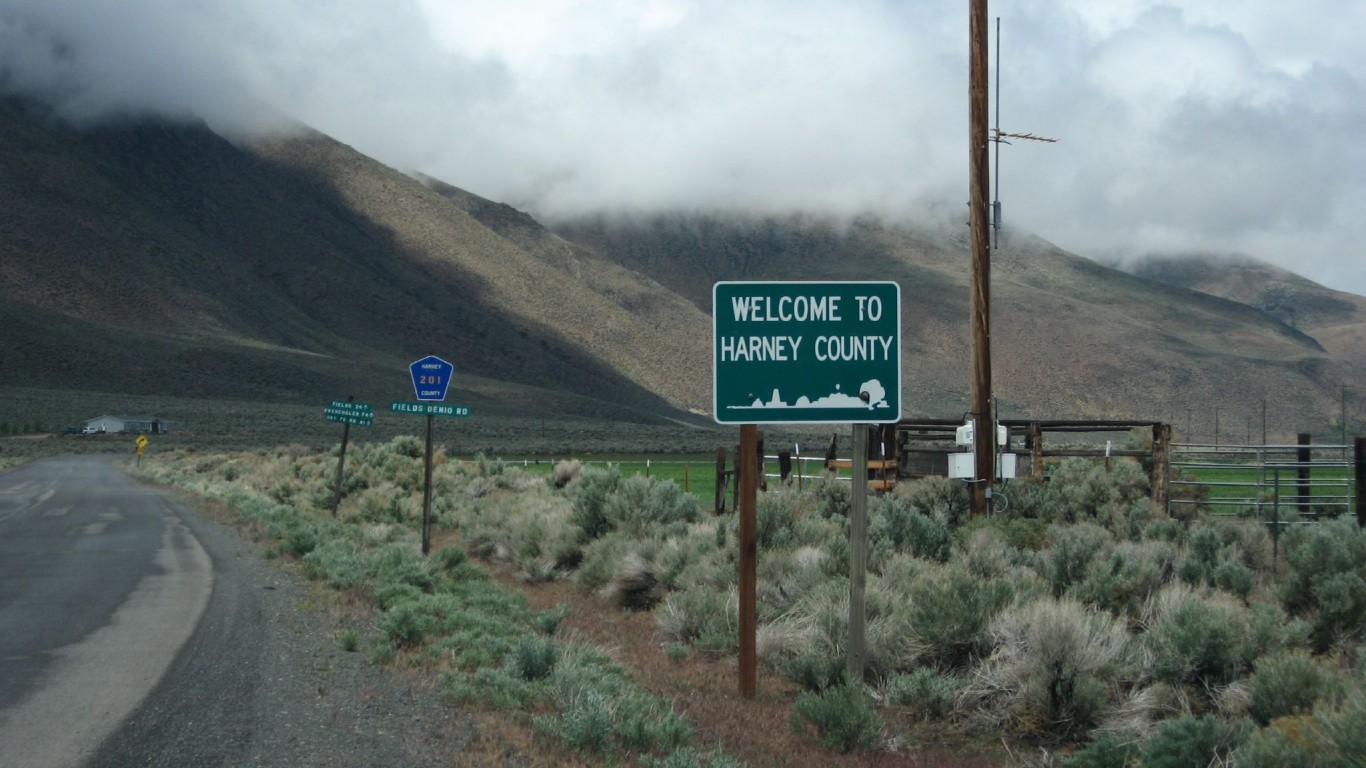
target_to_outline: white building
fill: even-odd
[[[171,432],[173,421],[148,417],[110,416],[106,415],[87,421],[86,432],[155,434]]]

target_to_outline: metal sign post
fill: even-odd
[[[426,416],[426,436],[424,458],[424,482],[422,524],[422,554],[427,555],[430,551],[432,466],[433,462],[433,416],[466,417],[470,411],[469,406],[447,406],[439,403],[445,399],[453,375],[453,367],[449,362],[434,356],[428,356],[412,363],[409,367],[417,403],[397,401],[391,403],[391,411],[396,413],[419,414]]]

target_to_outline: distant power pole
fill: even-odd
[[[970,225],[971,274],[970,278],[971,364],[970,406],[973,423],[975,467],[970,493],[970,511],[973,516],[990,514],[992,505],[992,490],[995,471],[995,427],[991,419],[990,302],[990,271],[987,199],[990,183],[988,123],[988,0],[970,0],[969,123]]]

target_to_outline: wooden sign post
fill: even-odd
[[[755,455],[758,443],[757,425],[747,424],[740,427],[740,454],[742,458],[737,464],[739,496],[738,510],[739,518],[739,690],[741,697],[754,699],[757,693],[756,648],[757,623],[756,616],[757,532],[757,463],[749,458]]]

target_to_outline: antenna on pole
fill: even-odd
[[[1001,20],[999,15],[996,19],[996,87],[995,126],[990,140],[995,143],[994,174],[995,190],[991,207],[991,225],[993,232],[993,247],[999,250],[999,238],[1002,208],[1000,198],[1000,147],[1002,143],[1009,144],[1009,138],[1050,143],[1055,143],[1058,139],[1039,136],[1029,133],[1004,133],[1000,127],[1001,83]]]

